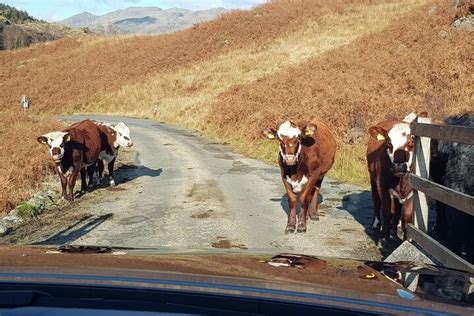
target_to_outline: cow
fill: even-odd
[[[432,153],[430,175],[433,181],[442,185],[463,193],[474,196],[474,145],[465,144],[441,140],[432,140]],[[471,233],[474,228],[474,217],[438,201],[436,205],[437,216],[436,221],[436,229],[437,237],[443,242],[454,252],[459,255],[466,254],[466,258],[469,262],[474,263],[474,234]],[[444,125],[449,125],[469,127],[474,127],[474,112],[449,117],[444,120]]]
[[[85,191],[87,187],[82,169],[95,164],[98,160],[101,149],[101,144],[100,131],[97,125],[91,120],[85,120],[75,124],[62,131],[49,132],[36,138],[39,143],[48,145],[50,149],[50,154],[60,178],[62,187],[62,197],[69,201],[74,201],[74,188],[77,178],[80,172],[82,178],[81,191]]]
[[[402,222],[403,224],[404,238],[406,238],[406,224],[413,222],[413,193],[408,180],[408,174],[411,170],[413,158],[414,137],[411,135],[410,124],[419,116],[415,113],[411,113],[402,120],[394,119],[385,120],[369,128],[369,139],[366,153],[369,174],[374,212],[372,228],[378,231],[381,223],[382,228],[381,233],[381,242],[383,246],[388,240],[390,236],[390,231],[395,231],[396,236],[397,225],[401,216],[401,208],[404,206]],[[425,116],[427,115],[424,111],[420,116]],[[381,222],[381,212],[382,210],[383,222]]]
[[[267,139],[278,140],[279,146],[278,162],[281,170],[281,176],[287,195],[290,211],[288,215],[288,220],[285,232],[286,234],[297,232],[302,233],[307,231],[306,223],[308,216],[312,220],[319,220],[318,212],[318,198],[321,185],[325,175],[332,166],[335,159],[336,145],[336,141],[329,128],[323,122],[313,123],[309,123],[303,122],[296,124],[291,121],[285,121],[277,128],[265,128],[262,133]],[[299,200],[301,208],[297,224],[296,216],[297,200]]]
[[[115,186],[115,181],[113,177],[113,173],[114,165],[118,152],[120,146],[129,148],[133,146],[133,141],[131,140],[129,127],[124,122],[120,122],[114,126],[106,123],[102,123],[96,122],[97,125],[101,131],[101,141],[102,147],[97,164],[98,177],[100,182],[102,181],[104,166],[104,161],[107,163],[110,180],[110,186]]]

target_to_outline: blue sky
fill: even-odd
[[[37,0],[0,0],[0,2],[10,5],[22,10],[26,10],[32,16],[49,21],[58,21],[79,13],[86,11],[97,15],[101,15],[113,11],[123,9],[128,7],[149,6],[156,6],[165,9],[176,7],[194,10],[201,10],[210,8],[221,7],[232,9],[246,9],[264,2],[267,0],[47,0],[43,1]]]

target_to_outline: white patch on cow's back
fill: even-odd
[[[402,199],[399,195],[397,191],[392,188],[390,189],[389,190],[390,196],[392,200],[396,199],[398,200],[400,204],[402,204],[408,200],[408,199],[412,197],[413,193],[413,191],[412,191],[408,194],[406,198]]]
[[[293,127],[290,121],[285,121],[285,122],[281,124],[277,132],[277,133],[280,138],[283,136],[285,136],[291,138],[300,136],[302,132],[301,131],[298,127]]]
[[[299,181],[294,181],[288,176],[286,177],[286,181],[291,185],[294,193],[300,193],[304,188],[308,181],[308,179],[307,177],[303,175],[302,179]]]
[[[408,123],[398,123],[393,126],[388,133],[388,135],[390,139],[393,146],[393,152],[404,147],[406,143],[407,145],[409,134],[410,136],[411,131],[410,127]]]

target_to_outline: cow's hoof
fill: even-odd
[[[307,229],[306,227],[298,227],[297,229],[297,233],[306,233]]]
[[[293,226],[287,226],[285,230],[285,234],[293,234],[295,231],[295,227]]]
[[[116,184],[114,180],[110,180],[110,186],[112,187],[116,186]]]
[[[309,214],[309,216],[310,220],[317,221],[319,221],[319,215],[315,214],[316,215]]]

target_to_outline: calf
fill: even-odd
[[[474,195],[474,145],[465,144],[440,140],[433,142],[432,151],[431,169],[430,174],[434,181],[445,186],[468,195]],[[437,201],[436,206],[437,214],[436,227],[438,238],[444,241],[451,250],[460,256],[464,251],[469,262],[474,263],[474,235],[472,231],[474,228],[474,217],[450,206]],[[450,125],[470,127],[474,127],[474,112],[447,118],[444,123]]]
[[[101,132],[101,139],[102,149],[100,153],[97,167],[99,176],[99,180],[101,182],[104,168],[104,161],[108,164],[108,168],[110,180],[110,185],[113,186],[115,185],[113,174],[114,165],[118,152],[120,146],[124,147],[129,148],[133,146],[133,142],[130,137],[130,130],[126,124],[120,121],[116,126],[104,123],[96,123]]]
[[[279,152],[278,159],[283,183],[286,189],[290,211],[288,215],[288,222],[284,233],[294,233],[296,228],[296,216],[297,200],[299,200],[301,207],[297,228],[297,232],[306,232],[306,223],[309,211],[309,218],[313,220],[318,220],[318,197],[321,185],[325,175],[332,166],[335,158],[336,144],[334,137],[327,126],[322,123],[315,124],[311,123],[304,123],[296,124],[290,121],[286,121],[277,128],[267,128],[263,131],[263,135],[269,139],[276,139],[279,143]]]
[[[74,188],[77,177],[83,168],[95,164],[99,156],[101,149],[100,131],[97,125],[92,120],[85,120],[71,126],[63,131],[59,132],[50,132],[37,138],[38,142],[49,146],[51,156],[54,162],[60,178],[62,187],[62,196],[67,200],[72,201],[74,198]],[[84,178],[80,190],[86,190]]]
[[[396,232],[398,221],[401,215],[401,209],[403,204],[405,207],[403,214],[403,221],[404,239],[406,236],[406,224],[411,223],[413,219],[413,207],[412,190],[408,182],[408,173],[411,169],[413,157],[413,143],[414,139],[411,134],[410,123],[418,117],[415,113],[411,113],[402,120],[392,119],[383,121],[374,126],[369,129],[370,136],[367,151],[367,160],[370,179],[374,211],[373,228],[378,229],[381,222],[380,215],[380,211],[382,210],[383,221],[382,225],[381,238],[382,243],[386,242],[390,234],[390,228]],[[426,112],[419,115],[426,116]]]

